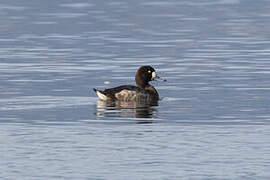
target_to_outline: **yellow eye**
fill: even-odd
[[[151,70],[148,70],[148,73],[151,73]]]

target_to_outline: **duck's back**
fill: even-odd
[[[119,86],[114,88],[106,89],[103,91],[98,91],[101,93],[107,97],[107,98],[112,100],[127,101],[147,101],[151,100],[151,98],[149,92],[139,87],[138,87],[131,85],[122,85],[124,86]]]

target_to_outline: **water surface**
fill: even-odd
[[[270,109],[270,63],[269,2],[265,0],[258,2],[233,0],[179,1],[173,0],[165,1],[78,1],[20,1],[0,2],[0,137],[1,149],[0,178],[5,179],[246,179],[269,179],[270,175],[269,170],[270,156],[269,151]],[[157,106],[135,108],[130,106],[124,108],[98,101],[92,87],[102,89],[124,84],[134,84],[134,75],[139,66],[148,64],[154,67],[159,75],[167,79],[164,83],[151,83],[157,88],[162,99]]]

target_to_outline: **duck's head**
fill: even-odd
[[[138,87],[145,88],[145,86],[149,85],[149,81],[165,81],[167,80],[159,77],[159,75],[158,77],[154,68],[150,66],[141,66],[137,71],[136,73],[135,80]]]

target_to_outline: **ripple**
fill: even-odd
[[[18,6],[3,4],[1,2],[0,6],[0,10],[9,10],[16,11],[20,11],[28,9],[27,7],[23,6]]]
[[[0,99],[0,106],[1,104],[0,110],[3,111],[27,110],[40,109],[44,109],[61,108],[81,105],[90,105],[95,104],[96,100],[96,98],[88,97],[70,97],[62,96],[64,97],[56,96],[19,96],[14,98],[4,99],[5,98]]]
[[[93,4],[87,3],[69,3],[65,4],[62,4],[59,6],[71,8],[78,9],[88,8],[93,6]]]
[[[143,2],[142,5],[151,6],[185,6],[183,5],[190,6],[204,6],[224,4],[236,4],[240,2],[239,0],[216,0],[218,1],[207,0],[209,1],[199,2],[186,1],[180,2],[174,2],[176,1],[168,2],[159,1],[155,2]]]
[[[41,13],[40,16],[50,17],[65,18],[76,18],[86,16],[88,15],[85,13]]]

